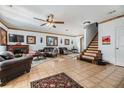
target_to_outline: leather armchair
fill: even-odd
[[[58,53],[58,49],[53,47],[45,47],[43,50],[43,51],[47,57],[56,57]]]
[[[67,48],[65,47],[59,47],[59,53],[65,55],[67,55],[69,52]]]

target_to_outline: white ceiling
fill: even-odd
[[[73,35],[79,35],[83,34],[83,22],[89,20],[87,21],[95,22],[99,22],[106,19],[117,16],[123,14],[124,14],[124,6],[119,5],[117,6],[111,5],[107,6],[97,5],[60,5],[20,5],[22,6],[15,5],[12,7],[6,6],[2,6],[1,4],[0,9],[0,19],[2,19],[8,27],[15,28],[23,29],[28,30],[34,30],[43,32],[47,32],[60,34]],[[37,17],[39,18],[46,19],[49,14],[52,14],[50,13],[54,14],[56,20],[61,20],[65,22],[66,23],[57,25],[56,24],[57,28],[52,28],[45,26],[40,26],[43,22],[33,19],[33,17]],[[108,15],[108,12],[114,11],[112,10],[116,10],[116,12],[112,14]],[[68,29],[68,31],[65,30]]]

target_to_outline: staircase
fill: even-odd
[[[100,50],[98,50],[98,34],[97,34],[90,43],[86,50],[83,51],[80,55],[79,59],[82,60],[93,63],[94,64],[100,64],[98,63],[102,61],[102,55]]]

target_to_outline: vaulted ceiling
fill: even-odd
[[[55,33],[59,34],[74,35],[82,35],[83,33],[83,22],[88,21],[92,22],[91,23],[95,22],[99,22],[105,20],[119,15],[124,14],[124,6],[118,5],[120,6],[108,5],[110,6],[94,5],[13,5],[12,7],[7,5],[5,6],[0,5],[0,20],[10,28],[23,29],[27,30],[31,30],[45,32]],[[58,24],[57,23],[56,28],[54,28],[46,26],[40,26],[43,22],[33,19],[33,17],[37,17],[39,18],[46,19],[49,14],[52,14],[50,13],[54,14],[56,20],[60,20],[64,21],[64,24]],[[113,13],[111,13],[111,12],[113,11],[117,11]]]

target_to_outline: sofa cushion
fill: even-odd
[[[4,58],[0,56],[0,62],[4,61],[5,59]]]
[[[12,59],[14,58],[14,54],[12,52],[8,51],[3,51],[5,52],[0,52],[0,56],[4,58],[5,60]]]

